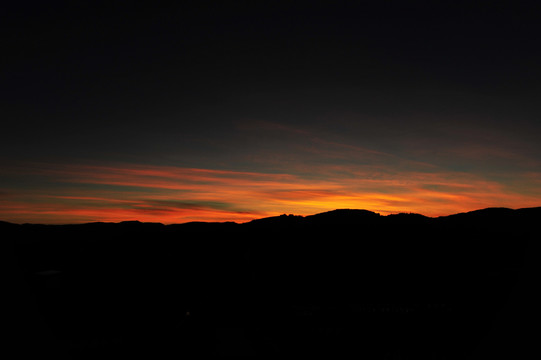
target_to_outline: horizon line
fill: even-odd
[[[541,208],[541,206],[514,208],[494,206],[467,211],[436,216],[428,216],[418,212],[404,211],[394,212],[383,215],[379,212],[366,209],[348,208],[341,208],[310,214],[300,215],[302,214],[283,213],[279,215],[267,216],[244,221],[196,221],[198,220],[175,223],[168,223],[148,221],[141,221],[137,219],[118,221],[93,221],[85,222],[63,223],[35,223],[29,222],[19,223],[1,220],[0,223],[4,223],[16,225],[33,225],[56,226],[74,225],[97,224],[113,224],[130,223],[153,224],[159,224],[165,226],[191,224],[195,223],[212,224],[227,224],[231,223],[238,224],[244,224],[259,220],[285,216],[306,217],[329,213],[337,211],[366,211],[383,217],[406,214],[407,215],[418,215],[432,219],[440,218],[486,210],[497,209],[514,211]]]

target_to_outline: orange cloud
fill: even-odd
[[[287,213],[306,215],[338,208],[355,208],[372,210],[384,214],[409,211],[436,216],[494,206],[519,207],[538,206],[541,202],[541,194],[533,196],[510,190],[507,185],[472,174],[446,171],[393,170],[382,165],[347,166],[334,165],[314,167],[309,173],[304,168],[302,174],[286,173],[269,173],[162,166],[128,165],[106,166],[35,164],[24,169],[3,169],[13,178],[30,177],[41,180],[28,188],[17,187],[0,189],[4,201],[0,202],[0,219],[17,222],[70,223],[94,221],[114,221],[133,220],[178,223],[190,221],[231,221],[244,222],[256,218]],[[538,183],[541,176],[530,172],[521,181]]]

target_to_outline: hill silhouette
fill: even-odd
[[[541,208],[518,209],[492,208],[431,219],[419,214],[380,215],[371,211],[343,209],[307,216],[284,215],[256,220],[244,224],[197,222],[173,225],[133,222],[70,225],[0,224],[8,268],[10,302],[6,310],[11,314],[12,342],[25,356],[50,354],[58,358],[92,358],[106,354],[119,356],[176,354],[181,355],[356,355],[376,359],[484,358],[505,354],[516,357],[527,350],[533,336],[523,329],[531,317],[528,311],[536,305],[529,284],[535,273],[533,257]]]

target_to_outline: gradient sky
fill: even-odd
[[[381,213],[414,212],[435,216],[494,206],[517,208],[541,205],[541,61],[539,9],[530,2],[514,1],[508,6],[493,2],[384,2],[200,2],[171,5],[154,1],[144,5],[80,1],[5,5],[0,18],[5,63],[1,75],[0,220],[16,222],[63,223],[134,220],[179,223],[189,221],[243,221],[285,213],[306,215],[338,208],[361,208]]]

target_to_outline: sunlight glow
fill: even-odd
[[[315,169],[313,173],[325,174],[320,176],[303,176],[294,174],[250,172],[159,166],[128,165],[106,166],[68,165],[48,165],[25,169],[25,172],[42,179],[41,185],[30,190],[9,189],[10,196],[0,203],[0,219],[14,222],[69,223],[135,220],[167,223],[179,223],[191,221],[226,221],[245,222],[257,218],[287,213],[306,215],[342,208],[365,209],[384,214],[403,212],[415,212],[430,216],[444,215],[492,206],[527,207],[539,204],[539,198],[511,192],[502,184],[464,173],[453,172],[425,173],[412,171],[399,173],[380,172],[376,169],[359,169],[351,168]]]

